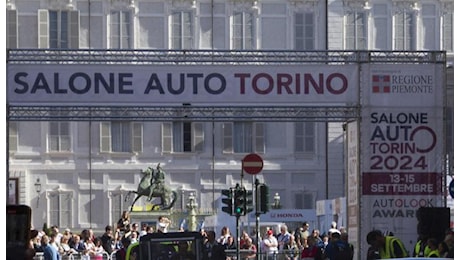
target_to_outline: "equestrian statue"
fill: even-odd
[[[138,186],[137,191],[129,191],[127,195],[125,200],[129,197],[131,193],[135,193],[137,195],[130,207],[130,211],[132,211],[134,205],[139,198],[143,196],[148,196],[148,201],[152,201],[155,198],[160,198],[160,204],[156,204],[152,206],[152,211],[160,206],[160,210],[167,210],[172,208],[177,199],[177,192],[172,190],[165,185],[164,181],[165,177],[165,173],[158,162],[156,169],[149,166],[146,170],[142,171],[143,176]]]

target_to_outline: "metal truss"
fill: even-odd
[[[126,65],[132,64],[161,65],[223,65],[268,65],[279,64],[283,65],[316,64],[329,64],[333,65],[371,63],[395,64],[400,63],[416,64],[431,63],[446,63],[446,53],[442,51],[317,51],[291,51],[287,50],[273,51],[255,50],[251,51],[239,50],[157,50],[109,49],[68,49],[64,50],[36,49],[12,49],[7,51],[7,64],[83,64],[111,64]],[[96,121],[119,120],[142,121],[192,120],[197,121],[233,121],[237,120],[258,121],[318,121],[341,122],[355,119],[360,117],[360,108],[355,104],[332,104],[324,105],[312,104],[285,106],[237,106],[233,105],[211,106],[102,106],[67,106],[63,105],[57,106],[31,105],[12,106],[7,104],[8,114],[7,119],[11,121]]]
[[[146,50],[120,49],[67,49],[63,50],[59,49],[54,50],[46,49],[8,49],[7,63],[14,64],[22,63],[35,64],[146,64],[194,64],[199,65],[212,64],[299,64],[320,63],[324,64],[335,63],[347,64],[354,63],[446,63],[446,51],[296,51],[282,50],[278,51],[248,50]]]
[[[342,122],[358,118],[360,113],[358,107],[349,106],[323,106],[319,107],[297,106],[270,107],[264,106],[184,106],[132,107],[124,107],[68,106],[9,106],[8,120],[13,121],[99,121],[122,120],[137,121],[167,121],[171,120],[178,121],[257,121],[283,121],[288,122],[297,121]]]

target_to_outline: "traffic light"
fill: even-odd
[[[251,190],[245,190],[245,214],[247,214],[253,211],[254,207],[253,200],[253,191]]]
[[[246,189],[237,187],[234,192],[234,215],[237,216],[244,216],[245,214],[245,190]]]
[[[231,188],[227,190],[222,190],[222,195],[226,196],[223,198],[222,199],[222,203],[227,206],[224,206],[222,207],[222,211],[225,212],[230,215],[233,216],[233,212],[234,196],[234,190],[235,189]]]
[[[263,184],[262,184],[257,187],[258,197],[260,203],[258,203],[259,208],[257,211],[257,213],[262,214],[260,213],[265,213],[269,211],[270,204],[269,199],[269,190],[267,185]]]

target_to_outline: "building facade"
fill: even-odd
[[[254,177],[246,174],[242,177],[241,160],[247,153],[258,153],[264,160],[263,172],[256,177],[269,186],[271,194],[279,193],[284,208],[314,209],[317,201],[345,196],[344,122],[285,122],[281,121],[259,122],[236,121],[230,122],[143,121],[112,120],[108,121],[9,121],[9,190],[16,203],[31,205],[33,209],[33,226],[41,227],[43,223],[78,229],[90,227],[101,229],[106,225],[117,221],[122,211],[128,208],[133,198],[126,196],[130,190],[136,190],[141,177],[140,171],[160,163],[167,174],[165,183],[180,194],[175,209],[186,210],[188,196],[193,193],[196,197],[200,210],[215,214],[221,191],[241,182],[247,187],[251,187]],[[176,0],[170,1],[138,0],[8,0],[6,4],[7,12],[7,48],[11,49],[178,50],[263,50],[270,51],[371,50],[394,51],[442,50],[447,52],[449,59],[447,86],[448,90],[446,130],[447,134],[446,146],[449,159],[453,157],[453,0],[424,0],[416,1],[378,0],[367,1],[357,0],[262,0],[258,1],[238,0]],[[445,174],[453,175],[451,163]],[[142,207],[144,200],[137,204]]]

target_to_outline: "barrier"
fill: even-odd
[[[79,253],[67,255],[61,255],[61,259],[64,260],[114,260],[115,258],[115,252],[113,252],[110,256],[108,253],[104,252],[97,256],[92,256],[82,255]],[[45,260],[43,252],[36,252],[35,256],[34,256],[33,260]]]
[[[255,253],[251,250],[244,249],[240,249],[240,259],[243,260],[251,260],[258,259],[257,256],[258,254],[260,258],[260,260],[289,260],[300,259],[301,251],[298,250],[294,251],[285,251],[273,254],[274,253],[259,253],[253,254]],[[232,259],[237,259],[236,250],[237,249],[226,249],[225,252],[227,257],[229,257]]]

